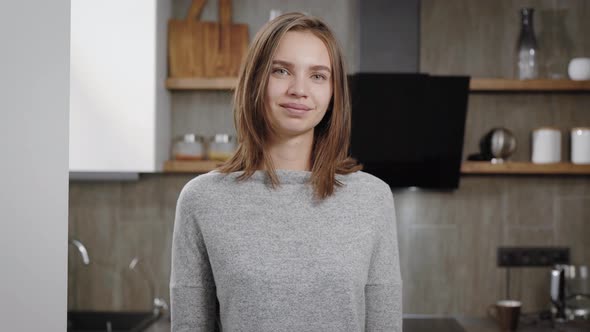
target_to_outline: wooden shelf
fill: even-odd
[[[190,161],[174,160],[170,160],[165,162],[164,167],[164,173],[206,173],[214,169],[222,164],[222,162],[216,161],[205,160],[201,161]]]
[[[472,78],[470,81],[470,89],[472,92],[499,91],[512,91],[516,92],[529,91],[533,92],[550,91],[565,91],[569,92],[580,91],[590,91],[590,80],[582,81],[576,81],[564,79],[546,79],[524,80],[511,79],[493,78]]]
[[[222,77],[218,78],[168,78],[166,82],[166,87],[170,90],[233,90],[237,84],[237,77]]]
[[[590,165],[581,165],[569,163],[537,164],[529,162],[515,162],[509,161],[507,162],[494,164],[486,161],[463,161],[461,168],[461,174],[510,174],[531,175],[536,174],[541,175],[545,174],[550,175],[590,175]]]
[[[470,81],[470,91],[475,92],[479,92],[494,91],[499,92],[503,91],[508,92],[523,92],[527,91],[532,92],[555,91],[571,92],[582,91],[590,91],[590,80],[582,81],[576,81],[564,79],[546,79],[524,80],[496,78],[472,78]],[[233,90],[237,84],[238,77],[223,77],[219,78],[168,78],[166,82],[166,87],[170,90]]]
[[[590,164],[586,165],[580,165],[569,163],[537,164],[529,162],[524,162],[510,161],[503,163],[494,164],[486,161],[464,161],[461,166],[461,173],[465,175],[523,175],[590,175]],[[165,162],[164,169],[164,173],[206,173],[220,166],[223,162],[206,160],[202,161],[191,161],[171,160]]]

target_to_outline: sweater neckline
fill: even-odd
[[[280,183],[299,184],[303,184],[308,183],[311,177],[312,173],[311,171],[298,170],[280,169],[275,169],[275,172],[278,178]],[[257,170],[251,175],[250,179],[257,181],[265,182],[269,182],[271,180],[267,175],[265,170]],[[243,173],[243,171],[239,171],[234,173],[238,174],[238,175]]]
[[[311,178],[312,172],[310,171],[299,170],[281,169],[275,169],[275,172],[281,184],[308,184]],[[269,183],[270,179],[267,175],[265,170],[256,170],[247,180],[255,182]],[[340,181],[344,181],[348,175],[340,174],[336,174],[335,178]],[[234,179],[241,175],[245,171],[236,171],[230,173]],[[218,172],[217,170],[212,172]]]

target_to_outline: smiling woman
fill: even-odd
[[[287,169],[311,171],[311,182],[318,197],[324,198],[330,196],[338,184],[334,174],[349,174],[363,169],[348,153],[350,134],[350,103],[346,71],[342,51],[332,31],[318,18],[292,12],[269,22],[257,34],[248,52],[239,79],[234,99],[234,119],[240,143],[236,155],[218,170],[225,173],[243,171],[242,179],[249,178],[256,170],[265,170],[274,188],[279,182],[274,169]]]
[[[312,33],[305,31],[288,31],[281,40],[272,61],[272,71],[268,82],[266,102],[269,114],[276,127],[277,139],[300,135],[307,135],[309,140],[313,140],[313,130],[323,118],[329,105],[332,94],[332,85],[329,79],[331,71],[330,57],[327,49],[323,42]]]
[[[362,166],[348,155],[351,115],[347,82],[342,53],[332,32],[320,19],[299,13],[290,13],[275,18],[258,32],[248,52],[234,97],[234,116],[239,145],[233,157],[217,170],[196,177],[183,187],[177,204],[172,249],[172,271],[170,284],[172,331],[352,331],[402,331],[402,284],[399,262],[394,202],[390,187],[379,179],[360,170]]]

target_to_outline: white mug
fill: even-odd
[[[569,77],[573,80],[590,80],[590,58],[585,58],[582,57],[578,58],[573,58],[570,62],[568,66],[568,71]]]
[[[590,164],[590,127],[577,127],[571,129],[571,162],[575,164]]]
[[[541,164],[550,163],[557,163],[561,161],[561,132],[559,129],[550,127],[541,127],[534,130],[532,134],[532,162]]]

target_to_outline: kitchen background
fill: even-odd
[[[488,305],[505,296],[506,270],[496,267],[497,246],[560,245],[571,247],[572,264],[590,263],[590,178],[586,176],[471,176],[462,176],[459,190],[447,192],[404,189],[393,191],[396,203],[405,313],[484,315]],[[91,264],[85,267],[73,245],[69,248],[68,309],[91,310],[143,310],[151,308],[151,299],[156,296],[169,300],[170,251],[176,201],[181,188],[196,174],[142,174],[138,181],[71,181],[69,193],[69,236],[83,242],[90,254]],[[442,1],[422,0],[419,16],[419,71],[434,74],[454,74],[478,77],[513,77],[513,51],[519,29],[519,9],[528,6],[536,8],[535,27],[540,43],[566,45],[569,57],[590,56],[590,40],[585,33],[590,30],[590,3],[584,0],[490,1],[452,0]],[[478,151],[478,139],[492,127],[503,126],[512,130],[520,144],[512,160],[530,161],[530,131],[538,126],[551,125],[566,131],[572,127],[590,124],[590,94],[584,93],[479,93],[470,95],[465,135],[464,156]],[[343,46],[352,72],[359,68],[358,0],[312,1],[239,0],[233,2],[233,21],[249,24],[250,40],[267,19],[270,9],[305,11],[324,18],[335,31]],[[172,107],[171,135],[175,136],[188,132],[210,135],[221,132],[234,133],[230,91],[175,91],[171,93]],[[523,300],[524,312],[546,309],[549,303],[549,270],[545,268],[521,268],[510,270],[511,297]],[[182,18],[191,1],[174,0],[172,17]],[[216,21],[216,1],[209,1],[201,18]],[[134,257],[139,257],[138,269],[131,270],[127,267]],[[562,160],[568,160],[568,141],[564,139]],[[555,33],[556,24],[564,29]],[[563,17],[551,13],[564,12]]]

